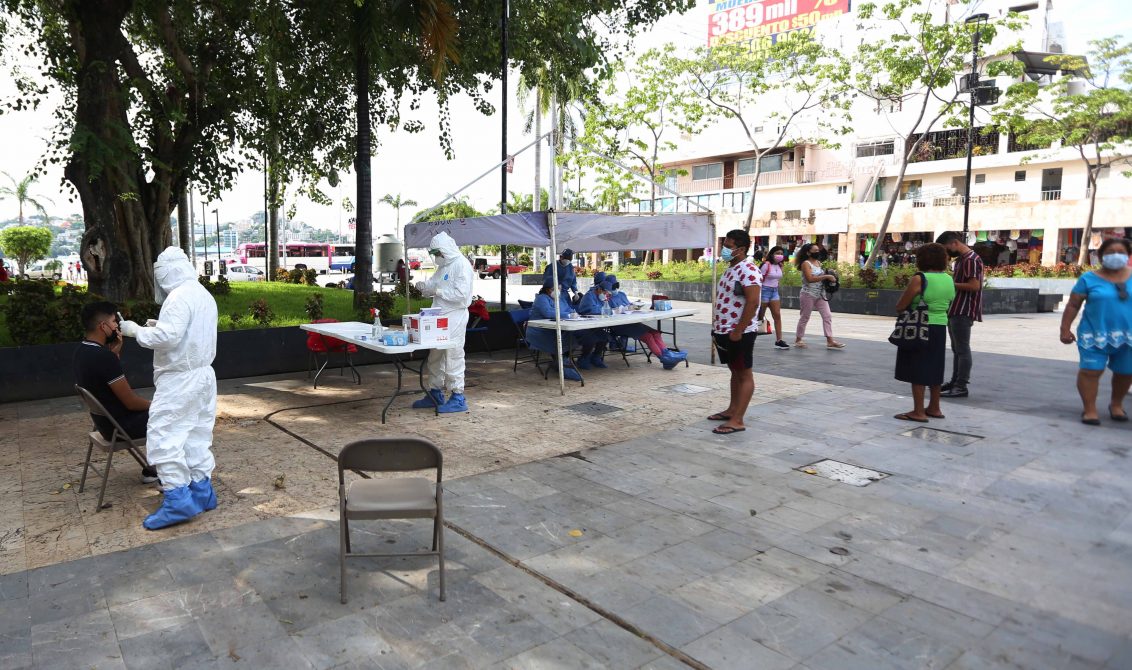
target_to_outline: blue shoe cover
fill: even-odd
[[[184,522],[203,512],[202,508],[195,500],[188,486],[184,486],[173,489],[165,490],[162,505],[157,511],[144,519],[142,526],[148,530],[156,530]]]
[[[469,411],[464,395],[460,393],[453,393],[451,397],[436,410],[440,413],[450,413],[465,412]]]
[[[215,492],[211,484],[210,477],[199,481],[194,481],[190,483],[189,488],[193,498],[203,511],[209,511],[217,507],[217,500]]]
[[[588,370],[591,369],[591,362],[589,357],[578,357],[576,364],[577,368],[584,370]]]
[[[565,368],[563,371],[563,375],[565,380],[574,381],[583,381],[580,375],[574,368]]]
[[[593,366],[597,368],[604,369],[608,367],[604,362],[601,354],[596,352],[590,357],[590,362]]]
[[[436,389],[431,389],[426,396],[412,403],[411,407],[415,409],[431,409],[438,406],[444,405],[446,401],[442,390]]]
[[[667,370],[673,369],[682,359],[678,358],[671,352],[666,350],[658,357],[664,369]]]

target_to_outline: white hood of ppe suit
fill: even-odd
[[[473,270],[471,265],[461,253],[453,238],[444,231],[433,236],[428,249],[436,249],[441,251],[443,255],[437,259],[437,267],[431,278],[426,281],[422,291],[426,296],[433,296],[433,307],[442,309],[445,314],[460,312],[466,313],[473,296]]]
[[[197,280],[195,269],[183,251],[177,247],[169,247],[160,254],[154,266],[156,296],[162,304],[156,326],[140,328],[136,338],[139,345],[154,350],[154,378],[158,378],[162,373],[197,369],[209,366],[215,357],[217,332],[217,307],[214,299]]]

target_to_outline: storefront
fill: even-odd
[[[1044,231],[1040,229],[1028,230],[1015,230],[983,231],[969,233],[967,242],[976,252],[988,267],[993,267],[1017,264],[1029,264],[1040,265],[1044,244]]]
[[[1059,232],[1057,262],[1077,265],[1081,248],[1083,244],[1083,228],[1064,229]],[[1088,240],[1089,258],[1085,261],[1089,265],[1099,265],[1098,251],[1104,240],[1111,238],[1122,239],[1132,234],[1132,230],[1122,227],[1114,227],[1112,228],[1094,228]]]

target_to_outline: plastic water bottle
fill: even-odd
[[[612,315],[612,311],[607,297],[603,296],[602,299],[602,303],[601,314],[602,318],[610,318]]]

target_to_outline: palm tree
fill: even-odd
[[[407,207],[414,207],[418,206],[418,202],[411,199],[402,199],[401,194],[399,193],[395,195],[387,194],[382,197],[379,202],[386,204],[392,207],[396,210],[395,231],[401,231],[401,237],[403,243],[404,241],[403,232],[400,225],[400,209]]]
[[[557,154],[562,155],[564,144],[568,143],[571,151],[576,148],[575,142],[584,120],[574,116],[583,112],[576,103],[590,98],[591,83],[584,78],[565,79],[554,74],[550,65],[521,72],[518,89],[519,104],[525,107],[530,95],[534,93],[534,105],[525,118],[524,133],[531,133],[532,127],[537,137],[542,134],[542,117],[550,113],[552,105],[556,106],[557,126]],[[541,165],[541,143],[536,146],[535,165]],[[539,172],[536,168],[535,190],[541,192],[539,185]],[[547,202],[533,203],[535,209],[541,209]]]
[[[19,181],[6,172],[1,172],[13,186],[0,186],[0,199],[9,198],[14,198],[18,201],[19,209],[19,226],[25,224],[24,212],[25,203],[38,211],[43,218],[45,224],[49,222],[49,217],[45,208],[40,201],[42,200],[54,206],[53,201],[43,196],[37,196],[30,193],[31,186],[37,181],[38,177],[34,172],[30,172]]]

